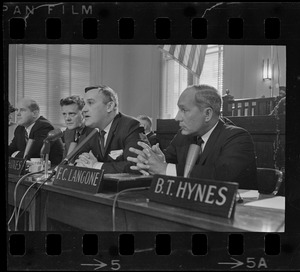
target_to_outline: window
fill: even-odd
[[[160,114],[161,118],[166,119],[176,118],[175,117],[177,113],[177,102],[179,97],[181,93],[188,85],[197,84],[206,84],[214,86],[222,95],[223,91],[223,45],[208,45],[202,72],[200,78],[196,77],[185,68],[166,54],[162,54],[163,56],[163,66],[161,104],[160,106],[161,110]]]
[[[47,118],[54,125],[63,125],[64,123],[60,110],[59,102],[62,97],[66,97],[72,95],[78,95],[82,96],[84,88],[90,85],[91,55],[91,50],[90,46],[84,45],[70,45],[64,44],[60,45],[32,44],[16,45],[16,90],[17,102],[23,97],[29,97],[35,99],[40,106],[40,114]]]

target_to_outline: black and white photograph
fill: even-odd
[[[296,28],[292,21],[299,22],[295,15],[299,5],[265,4],[258,5],[231,3],[143,3],[77,3],[7,3],[3,4],[4,24],[4,78],[3,85],[5,182],[4,203],[8,268],[14,270],[95,270],[99,271],[124,270],[170,270],[267,269],[276,268],[287,270],[300,260],[298,227],[300,191],[299,110],[297,104],[300,81],[299,69],[299,34],[294,33]]]
[[[224,231],[283,232],[285,216],[284,186],[285,162],[286,51],[284,46],[206,45],[122,45],[17,44],[9,46],[9,145],[10,167],[15,170],[21,163],[20,158],[25,160],[22,179],[14,175],[9,176],[9,208],[11,216],[8,226],[11,230],[48,231],[82,230],[87,231]]]

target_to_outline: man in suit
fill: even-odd
[[[224,122],[220,116],[221,105],[222,103],[221,97],[216,89],[207,85],[194,85],[186,88],[180,96],[178,102],[178,106],[179,110],[175,119],[179,122],[180,130],[163,153],[155,146],[151,148],[143,143],[139,143],[143,151],[133,148],[129,150],[139,155],[135,158],[127,158],[130,161],[137,164],[131,168],[140,171],[145,174],[159,174],[183,176],[187,156],[190,144],[198,140],[202,153],[191,171],[190,177],[235,182],[239,183],[239,188],[250,189],[257,189],[256,163],[253,140],[250,135],[246,130]]]
[[[83,109],[86,126],[99,129],[99,134],[96,134],[82,149],[83,152],[76,161],[76,165],[79,166],[99,169],[103,169],[107,173],[137,172],[129,168],[134,164],[126,160],[128,156],[136,156],[128,150],[132,146],[140,148],[137,144],[138,141],[142,141],[144,135],[143,133],[143,129],[135,118],[120,113],[118,109],[118,99],[117,94],[109,87],[104,85],[102,86],[90,87],[86,88],[84,97],[85,105]]]
[[[24,98],[18,102],[17,117],[17,126],[14,133],[14,137],[9,147],[9,156],[23,158],[25,149],[29,139],[35,140],[27,156],[27,159],[40,157],[40,151],[43,145],[43,141],[47,136],[49,131],[53,130],[54,128],[50,122],[47,119],[40,115],[40,110],[39,106],[35,100],[28,98]],[[53,165],[57,165],[61,162],[63,154],[63,145],[61,139],[51,142],[50,148],[49,159]]]
[[[84,100],[77,95],[73,95],[60,100],[61,111],[64,118],[67,129],[63,133],[62,139],[65,145],[64,153],[63,157],[65,158],[68,153],[72,151],[72,147],[70,148],[72,142],[74,147],[82,141],[93,129],[85,126],[83,113],[82,110],[84,106]]]
[[[18,125],[14,122],[13,121],[13,114],[17,109],[13,107],[10,103],[11,102],[7,102],[9,103],[8,109],[9,113],[8,117],[9,115],[8,122],[8,144],[10,144],[12,140],[14,135],[14,131],[17,126]]]
[[[159,141],[156,134],[153,132],[152,127],[152,122],[151,118],[145,115],[139,115],[137,118],[141,124],[144,128],[144,131],[151,146],[157,144],[159,144]]]

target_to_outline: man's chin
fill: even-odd
[[[97,127],[92,123],[88,122],[85,122],[85,126],[92,128],[93,128]]]
[[[187,131],[182,129],[181,132],[182,135],[186,135],[191,134]]]

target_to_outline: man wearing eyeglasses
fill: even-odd
[[[138,141],[142,141],[144,136],[144,130],[140,125],[139,121],[132,117],[120,113],[118,109],[118,96],[109,86],[103,86],[89,87],[85,89],[84,99],[85,105],[82,110],[84,115],[86,126],[99,129],[99,134],[92,138],[90,142],[83,148],[83,152],[76,161],[76,166],[86,167],[90,168],[103,169],[105,173],[114,173],[135,172],[129,168],[134,164],[126,160],[128,156],[135,156],[135,154],[129,151],[130,146],[141,149],[137,144]]]
[[[206,85],[194,85],[186,88],[180,96],[177,104],[179,109],[177,114],[175,120],[179,122],[180,130],[176,135],[167,148],[163,152],[156,146],[150,147],[143,143],[139,143],[143,150],[133,149],[129,149],[137,155],[135,158],[129,157],[128,160],[137,164],[131,168],[137,170],[145,174],[158,174],[178,176],[184,176],[189,146],[193,143],[200,145],[200,150],[198,158],[190,173],[190,178],[200,178],[235,182],[239,183],[239,187],[245,189],[257,189],[257,184],[256,161],[253,141],[249,133],[244,129],[225,122],[221,116],[221,108],[222,100],[220,95],[214,87]]]

